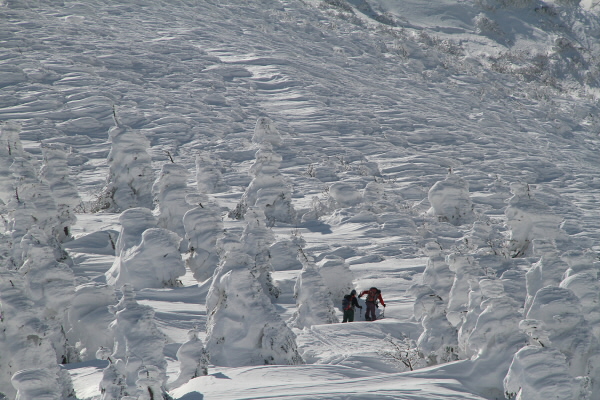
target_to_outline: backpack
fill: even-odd
[[[367,293],[366,301],[372,302],[376,302],[378,299],[378,295],[382,292],[375,287],[371,287],[369,290],[368,295]]]
[[[351,295],[345,295],[342,302],[342,307],[343,311],[345,311],[350,310],[352,306]]]

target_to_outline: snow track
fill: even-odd
[[[199,379],[203,387],[202,396],[196,398],[210,400],[218,398],[218,392],[213,390],[226,383],[229,389],[231,398],[248,400],[253,399],[291,399],[295,400],[306,399],[365,399],[369,400],[380,399],[435,400],[447,399],[478,400],[483,398],[466,393],[460,393],[460,387],[455,380],[434,381],[407,379],[395,374],[378,376],[367,372],[358,372],[352,368],[340,366],[314,365],[310,367],[298,366],[281,367],[276,370],[270,367],[257,367],[233,369],[224,374],[217,374]],[[273,383],[265,387],[257,387],[253,382],[267,378]],[[175,395],[188,392],[190,388],[189,384],[174,391]],[[188,398],[195,399],[193,392],[188,394]],[[427,393],[431,388],[433,393]]]

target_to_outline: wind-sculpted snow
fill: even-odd
[[[600,17],[592,1],[460,0],[281,0],[68,2],[9,0],[0,4],[0,212],[3,224],[0,230],[0,362],[0,392],[10,398],[73,397],[89,400],[167,397],[217,399],[264,398],[519,398],[598,398],[598,254],[600,209],[598,88],[600,80]],[[356,322],[340,325],[339,292],[374,286],[381,288],[387,305],[384,319],[366,323],[359,312]],[[127,306],[116,301],[113,291],[123,284],[134,285]],[[147,362],[121,348],[125,342],[131,351],[150,355]],[[203,344],[212,357],[205,370]],[[115,333],[106,332],[111,319],[117,319]],[[299,248],[306,256],[304,263],[296,258]]]

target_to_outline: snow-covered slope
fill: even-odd
[[[208,376],[198,377],[169,393],[180,399],[335,398],[479,399],[503,396],[502,381],[518,349],[546,334],[554,345],[551,355],[575,392],[586,385],[578,367],[597,364],[597,311],[576,282],[596,284],[600,235],[600,123],[597,97],[600,84],[600,16],[590,3],[524,0],[431,1],[355,0],[104,1],[0,0],[0,120],[21,125],[20,137],[38,169],[42,160],[41,142],[65,145],[71,177],[83,199],[71,232],[76,239],[63,244],[78,285],[72,315],[80,321],[65,338],[78,344],[82,362],[67,364],[78,399],[101,399],[100,381],[107,378],[105,360],[94,360],[95,348],[113,340],[107,303],[117,304],[111,288],[91,289],[106,282],[105,272],[132,254],[113,252],[122,227],[117,213],[97,212],[115,187],[105,181],[111,170],[109,130],[146,136],[153,175],[140,177],[136,183],[154,181],[164,164],[176,163],[188,171],[188,207],[204,207],[222,216],[227,235],[219,240],[223,256],[230,243],[253,233],[246,221],[233,218],[248,186],[284,185],[297,219],[293,223],[269,221],[276,241],[270,249],[271,278],[281,293],[272,303],[281,320],[289,322],[297,308],[293,288],[303,266],[295,257],[299,247],[321,267],[328,260],[342,260],[352,272],[357,290],[379,287],[387,304],[384,321],[321,325],[292,330],[305,365],[226,367],[209,366]],[[212,281],[197,282],[189,269],[177,287],[136,290],[136,302],[153,308],[154,323],[166,338],[167,380],[173,382],[178,374],[177,350],[195,327],[206,340],[206,297]],[[535,293],[548,283],[572,288],[585,308],[586,325],[575,336],[588,344],[573,347],[557,336],[571,332],[563,326],[533,332],[521,320],[545,318]],[[13,154],[3,145],[0,173],[3,218],[1,268],[12,271],[11,183]],[[445,348],[424,356],[454,362],[408,372],[396,349],[418,343],[423,349],[443,342]],[[258,121],[271,121],[280,136],[266,144],[255,138]],[[196,176],[218,181],[212,193],[197,194]],[[538,351],[523,352],[514,369],[532,367]],[[592,356],[560,361],[560,354],[575,354],[584,346]],[[268,154],[271,179],[256,172]],[[159,260],[161,249],[152,248],[139,260]],[[120,163],[118,177],[126,179],[132,164]],[[456,330],[450,342],[439,339],[444,329]],[[11,290],[7,276],[0,276],[1,290]],[[171,214],[184,215],[183,205]],[[556,305],[556,315],[567,313]],[[186,204],[180,197],[171,204]],[[422,357],[415,367],[427,364]]]

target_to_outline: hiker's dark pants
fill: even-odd
[[[344,311],[343,316],[343,323],[348,322],[353,322],[354,320],[355,309],[351,308],[348,310]]]
[[[369,320],[373,321],[376,320],[376,307],[375,302],[367,301],[366,302],[366,307],[365,318],[368,322]]]

